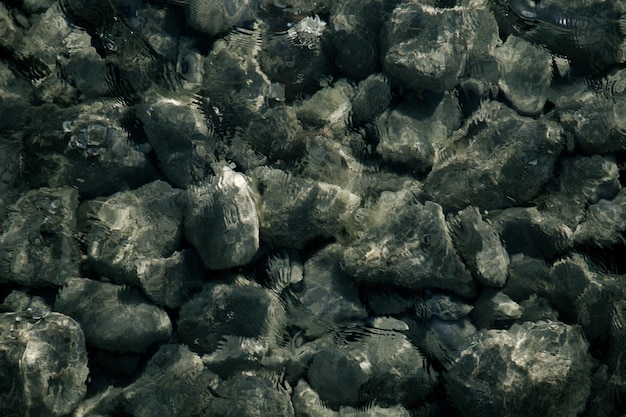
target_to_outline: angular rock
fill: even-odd
[[[374,285],[379,284],[391,285],[416,290],[430,288],[448,290],[465,297],[472,296],[475,290],[475,285],[470,274],[455,251],[450,234],[444,218],[441,206],[428,200],[424,205],[417,203],[410,203],[401,207],[392,215],[387,215],[387,221],[364,232],[362,236],[348,246],[344,252],[342,267],[358,284]]]
[[[485,222],[477,208],[473,207],[467,207],[453,216],[448,216],[448,223],[455,246],[459,253],[471,270],[476,280],[484,286],[501,288],[506,283],[507,275],[507,268],[509,264],[509,256],[501,241],[498,233],[490,223]]]
[[[292,176],[280,170],[263,167],[254,170],[251,174],[253,178],[253,182],[260,195],[259,215],[260,219],[260,239],[271,247],[302,248],[306,243],[315,238],[320,237],[326,238],[340,235],[354,212],[360,204],[360,198],[356,195],[335,185],[319,182],[314,182]]]
[[[479,332],[458,355],[445,374],[447,396],[462,416],[491,415],[505,415],[513,417],[521,417],[541,415],[564,416],[575,416],[583,410],[590,392],[593,361],[588,351],[588,346],[578,327],[556,322],[531,322],[513,326],[507,331],[488,330]]]
[[[215,385],[219,379],[215,374],[205,367],[200,357],[184,346],[178,345],[163,345],[150,360],[141,376],[133,383],[124,388],[123,394],[125,411],[136,417],[148,417],[153,416],[174,417],[184,415],[204,415],[210,408],[210,403],[214,398],[211,392],[211,387]]]
[[[595,204],[589,206],[587,211],[583,220],[574,231],[572,238],[579,245],[594,247],[594,246],[607,247],[623,240],[622,234],[626,229],[626,189],[622,188],[618,194],[613,199],[609,200],[602,199]]]
[[[483,291],[478,299],[472,312],[472,317],[479,328],[501,328],[505,327],[521,317],[523,312],[521,306],[511,299],[506,294],[491,288],[483,290]]]
[[[564,253],[573,246],[573,231],[558,218],[547,212],[540,211],[535,207],[527,208],[515,207],[504,210],[493,218],[493,223],[510,255],[520,253],[532,257],[552,257]]]
[[[351,107],[352,108],[351,121],[354,126],[359,126],[372,120],[382,112],[389,104],[391,100],[391,89],[387,78],[384,74],[378,73],[370,75],[359,83]]]
[[[380,138],[376,149],[385,161],[396,163],[414,172],[427,172],[432,166],[439,149],[443,149],[448,145],[447,139],[460,125],[461,115],[458,106],[458,100],[449,93],[435,97],[430,97],[422,102],[411,96],[406,99],[396,108],[389,108],[377,118],[376,125]]]
[[[341,407],[336,411],[326,407],[320,399],[318,394],[309,386],[305,380],[300,380],[297,385],[293,390],[292,398],[292,402],[297,416],[308,417],[410,417],[410,412],[402,406],[398,405],[386,407],[376,404],[368,405],[366,409],[347,406]]]
[[[490,102],[482,107],[474,117],[478,126],[468,123],[452,137],[456,142],[455,147],[441,154],[434,165],[424,184],[425,189],[433,199],[447,209],[462,209],[469,205],[473,205],[483,210],[489,210],[523,204],[537,195],[545,183],[551,178],[556,160],[561,150],[562,130],[557,124],[520,117],[512,110],[497,102]]]
[[[172,307],[179,307],[187,297],[189,290],[200,286],[204,274],[201,261],[193,250],[187,249],[179,252],[182,241],[183,193],[162,181],[155,181],[136,190],[120,192],[108,197],[91,200],[81,207],[88,231],[86,238],[87,253],[90,261],[97,273],[110,279],[116,283],[131,285],[139,288],[155,303]]]
[[[137,109],[137,115],[142,124],[149,143],[156,155],[160,167],[170,183],[179,188],[186,188],[201,181],[211,172],[210,164],[213,160],[212,141],[208,140],[210,133],[207,127],[205,117],[191,99],[184,96],[175,98],[157,96],[149,99]]]
[[[83,278],[71,278],[58,294],[54,308],[76,320],[82,326],[87,344],[111,352],[144,352],[151,344],[168,339],[172,333],[172,325],[167,313],[149,302],[136,290],[113,284],[99,282]]]
[[[333,60],[335,65],[348,74],[352,79],[359,80],[365,78],[377,69],[380,65],[378,61],[380,55],[378,38],[378,34],[382,25],[383,7],[382,3],[376,2],[365,2],[358,0],[341,1],[332,3],[330,26],[332,30]]]
[[[217,349],[224,336],[238,336],[261,339],[275,342],[285,319],[282,305],[272,291],[239,278],[239,281],[221,282],[210,282],[206,284],[201,292],[187,302],[181,307],[178,323],[178,335],[181,341],[186,344],[194,351],[202,353],[210,353]]]
[[[500,89],[511,102],[513,106],[520,114],[534,116],[538,115],[543,111],[546,101],[553,74],[551,54],[544,49],[539,48],[529,42],[515,36],[510,35],[504,44],[494,50],[494,54],[501,68],[501,77],[499,83]]]
[[[388,20],[382,35],[383,66],[391,78],[416,91],[429,90],[436,92],[443,92],[453,88],[458,82],[459,77],[465,72],[466,64],[474,55],[481,56],[494,48],[498,41],[498,32],[496,22],[492,14],[486,9],[459,7],[443,9],[417,3],[405,3],[397,6]]]
[[[304,126],[311,128],[321,128],[327,126],[332,130],[342,129],[346,127],[349,121],[349,116],[351,112],[351,101],[355,95],[355,88],[346,81],[340,80],[330,86],[320,90],[307,100],[302,102],[296,109],[298,117]]]
[[[3,233],[0,237],[0,256],[1,274],[4,279],[23,285],[37,287],[63,286],[70,277],[78,275],[80,258],[78,247],[73,238],[76,228],[75,212],[78,205],[78,193],[74,188],[64,187],[62,188],[43,188],[31,190],[23,194],[11,207],[10,215],[3,227]]]
[[[424,358],[405,336],[399,333],[372,329],[355,329],[352,334],[358,341],[341,346],[332,347],[319,351],[314,357],[308,370],[308,380],[312,388],[318,393],[321,400],[330,408],[337,409],[342,406],[358,406],[371,401],[394,404],[401,403],[409,406],[421,403],[436,383],[435,371],[429,371],[422,366]]]
[[[249,179],[245,176],[224,165],[214,178],[202,185],[189,188],[187,195],[188,202],[184,220],[185,232],[186,237],[198,252],[206,268],[211,269],[225,269],[243,265],[251,261],[259,248],[259,217],[255,202],[256,196],[249,184]]]
[[[304,330],[307,337],[313,337],[325,332],[336,326],[364,319],[368,314],[364,307],[359,300],[357,291],[352,280],[342,270],[340,265],[341,253],[341,247],[336,243],[325,247],[313,255],[304,265],[304,276],[301,282],[289,290],[291,297],[287,298],[286,307],[291,323]]]
[[[615,161],[610,158],[598,155],[594,155],[587,157],[581,156],[562,158],[558,189],[552,192],[548,192],[540,197],[540,208],[562,219],[568,227],[574,230],[582,220],[588,207],[602,199],[609,200],[616,196],[620,189],[619,174],[619,169]]]
[[[269,416],[294,417],[294,411],[291,401],[290,392],[270,377],[259,375],[252,372],[245,372],[232,377],[222,383],[218,388],[218,396],[211,402],[203,417],[237,416],[246,417],[263,416]]]
[[[231,27],[243,24],[245,21],[253,19],[255,11],[258,6],[258,0],[229,0],[222,2],[215,2],[208,0],[192,0],[186,3],[185,10],[188,24],[195,29],[208,34],[214,36],[231,28]]]
[[[88,372],[84,335],[79,324],[71,318],[59,313],[47,311],[47,314],[27,310],[21,312],[0,314],[0,367],[2,374],[0,385],[0,414],[8,416],[67,416],[79,404],[87,390],[86,383]]]

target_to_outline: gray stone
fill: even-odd
[[[493,219],[493,223],[501,238],[509,254],[515,254],[522,253],[527,256],[534,257],[552,257],[564,253],[573,246],[573,231],[559,218],[547,212],[543,212],[534,207],[527,208],[515,207],[501,211]]]
[[[217,397],[213,399],[203,417],[209,417],[236,416],[245,417],[268,416],[293,417],[294,411],[291,401],[289,389],[283,388],[281,384],[276,384],[271,375],[267,377],[260,373],[246,372],[234,376],[223,382],[218,388]]]
[[[378,45],[378,34],[382,25],[382,19],[383,7],[382,3],[356,0],[341,1],[332,3],[330,26],[332,30],[331,39],[334,49],[333,60],[336,66],[345,72],[352,78],[358,80],[365,78],[377,69],[380,53]]]
[[[80,255],[77,245],[73,238],[76,227],[75,211],[78,205],[78,193],[74,188],[64,187],[62,188],[43,188],[31,190],[23,194],[11,207],[11,212],[3,227],[4,232],[0,237],[0,264],[2,268],[1,276],[5,279],[25,286],[43,287],[60,286],[66,283],[70,277],[78,275]]]
[[[346,346],[337,346],[321,350],[314,357],[307,372],[309,384],[319,395],[324,404],[336,410],[341,406],[357,406],[363,402],[372,401],[386,403],[418,404],[423,401],[436,383],[436,375],[434,371],[429,371],[422,366],[423,357],[404,335],[390,331],[359,329],[351,330],[351,335],[358,340],[354,342],[346,342]],[[388,354],[394,352],[393,356]]]
[[[229,0],[222,2],[215,2],[208,0],[192,0],[186,3],[185,10],[188,24],[195,29],[214,36],[246,21],[253,19],[255,10],[258,6],[258,0]]]
[[[536,46],[527,41],[511,35],[504,44],[494,50],[494,54],[501,68],[501,77],[499,83],[500,89],[511,102],[514,108],[521,114],[535,116],[542,112],[546,101],[553,74],[551,53]]]
[[[360,198],[356,195],[345,189],[327,183],[310,181],[292,176],[280,170],[263,167],[255,170],[251,173],[254,185],[260,196],[259,214],[260,232],[260,240],[272,247],[302,248],[305,244],[314,238],[321,237],[327,238],[340,235],[353,214],[360,204]]]
[[[475,285],[470,274],[456,252],[441,208],[438,204],[429,201],[425,204],[411,203],[401,207],[392,215],[387,212],[387,221],[364,232],[360,238],[348,246],[344,252],[342,267],[347,274],[353,277],[358,284],[384,284],[417,290],[428,288],[434,288],[448,290],[462,296],[472,296],[475,291]]]
[[[537,195],[543,186],[552,176],[555,162],[561,151],[561,140],[562,129],[554,123],[539,121],[520,117],[512,110],[495,101],[484,104],[474,117],[474,121],[468,121],[464,127],[453,135],[455,146],[441,152],[423,186],[434,200],[447,209],[462,209],[469,205],[474,205],[483,210],[488,210],[523,204]]]
[[[472,317],[477,325],[480,329],[489,328],[501,328],[511,324],[516,320],[521,318],[523,311],[520,305],[514,301],[505,294],[492,288],[488,288],[484,290],[476,301],[474,309],[472,312]]]
[[[267,340],[274,343],[285,321],[285,314],[282,304],[273,292],[243,279],[243,278],[221,282],[211,282],[206,284],[201,292],[181,306],[178,324],[178,335],[181,341],[186,344],[194,351],[204,353],[210,353],[217,349],[224,336],[237,336]]]
[[[384,58],[383,65],[390,77],[407,87],[419,91],[427,89],[436,92],[443,92],[453,88],[458,82],[459,77],[464,74],[468,60],[475,55],[484,56],[495,47],[498,41],[497,25],[492,14],[484,9],[460,7],[442,9],[417,3],[404,3],[397,6],[388,20],[382,35],[383,42],[382,50]]]
[[[588,346],[579,328],[558,322],[538,322],[512,326],[508,331],[489,330],[479,332],[458,355],[445,374],[447,396],[462,416],[491,415],[503,415],[518,417],[545,415],[574,417],[583,410],[591,387],[591,372],[593,361],[588,351]]]
[[[356,288],[353,282],[342,270],[340,265],[341,255],[341,247],[336,243],[323,248],[308,259],[304,266],[304,276],[302,282],[289,292],[295,297],[292,303],[287,302],[288,313],[293,323],[304,330],[308,337],[315,336],[335,326],[361,320],[367,317],[367,312],[359,300]]]
[[[117,285],[99,282],[84,278],[71,278],[58,294],[54,308],[73,318],[81,325],[88,345],[112,352],[145,352],[148,347],[154,343],[168,339],[172,333],[172,325],[167,313],[149,302],[136,290]]]
[[[372,120],[386,109],[391,100],[391,90],[388,79],[384,74],[378,73],[374,73],[359,83],[351,106],[352,110],[351,120],[353,125],[358,126]]]
[[[188,249],[178,252],[182,243],[183,193],[162,181],[155,181],[136,190],[120,192],[108,197],[88,201],[81,209],[88,232],[86,238],[87,253],[90,261],[97,273],[119,284],[128,284],[139,288],[155,303],[172,307],[179,307],[187,297],[189,290],[200,286],[204,274],[201,261],[195,251]]]
[[[422,173],[428,171],[432,166],[439,150],[448,146],[447,139],[460,124],[460,113],[458,107],[458,100],[449,94],[445,94],[428,100],[418,101],[415,97],[410,96],[396,108],[389,108],[377,118],[376,125],[380,138],[376,149],[384,160],[399,164],[414,172]]]
[[[185,415],[208,415],[203,413],[210,409],[210,403],[214,398],[211,392],[211,387],[215,385],[219,379],[215,374],[205,367],[200,357],[184,346],[178,345],[163,345],[150,360],[141,376],[133,383],[124,388],[123,392],[124,406],[125,411],[136,417],[149,417],[154,416],[173,417]]]
[[[626,228],[626,190],[622,188],[618,194],[613,199],[609,200],[601,199],[595,204],[589,206],[582,221],[575,230],[572,237],[576,244],[593,247],[607,247],[623,240],[622,233]]]
[[[198,252],[206,268],[211,269],[225,269],[244,265],[253,259],[259,247],[259,215],[257,211],[256,200],[257,196],[251,188],[249,178],[225,165],[218,168],[217,175],[201,185],[190,187],[187,194],[187,208],[184,219],[185,235]]]
[[[160,167],[170,183],[180,188],[186,188],[203,180],[211,171],[210,165],[213,161],[213,147],[208,139],[210,135],[204,115],[200,111],[193,103],[191,97],[158,97],[151,97],[143,104],[137,108],[138,119],[144,124],[144,130],[148,141],[155,153]]]
[[[485,222],[477,208],[473,207],[467,207],[453,216],[448,216],[448,223],[455,246],[462,258],[471,270],[476,280],[484,286],[501,288],[506,283],[507,275],[507,268],[509,264],[509,256],[505,249],[495,228],[489,223]]]
[[[86,383],[88,373],[85,340],[80,325],[71,318],[59,313],[49,311],[44,315],[27,310],[21,312],[0,314],[0,369],[2,369],[2,380],[0,384],[0,414],[8,416],[45,416],[58,417],[68,415],[81,401],[87,390]]]

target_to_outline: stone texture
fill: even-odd
[[[590,392],[592,360],[588,352],[588,346],[578,327],[556,322],[531,322],[512,326],[508,331],[487,330],[479,332],[458,355],[445,374],[447,395],[462,416],[490,415],[531,416],[542,414],[557,416],[576,416],[583,409]]]
[[[121,286],[107,283],[103,283],[83,278],[72,278],[59,293],[54,308],[76,320],[82,326],[87,344],[112,352],[145,352],[148,347],[154,343],[166,340],[172,335],[172,325],[167,313],[149,302],[136,290]]]
[[[89,371],[87,367],[87,355],[83,333],[79,324],[71,318],[59,313],[48,311],[44,313],[32,309],[19,312],[0,314],[0,366],[2,377],[0,384],[0,413],[5,416],[21,416],[25,417],[48,416],[55,417],[68,415],[83,398],[87,390],[86,382]]]
[[[11,207],[11,212],[3,227],[3,232],[0,238],[0,264],[2,268],[1,274],[4,279],[23,285],[37,287],[59,286],[65,284],[69,278],[78,274],[80,257],[77,245],[73,238],[76,226],[75,212],[78,206],[78,194],[76,190],[68,187],[61,188],[43,188],[31,190],[23,194]]]

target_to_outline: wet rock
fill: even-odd
[[[384,74],[378,73],[374,73],[359,83],[351,106],[352,110],[351,121],[354,126],[359,126],[374,119],[388,106],[391,100],[391,90],[388,79]]]
[[[536,257],[552,257],[564,253],[573,246],[572,236],[573,232],[561,219],[549,213],[543,212],[534,207],[528,208],[515,207],[504,210],[493,218],[493,222],[509,254],[522,253],[527,256]]]
[[[593,155],[588,157],[583,156],[562,158],[558,186],[555,191],[545,193],[540,200],[540,206],[543,210],[560,218],[570,229],[575,230],[584,217],[587,209],[590,205],[597,203],[601,199],[609,200],[616,196],[620,189],[618,167],[614,160],[598,155]]]
[[[543,111],[552,77],[552,55],[544,49],[539,48],[524,40],[510,35],[504,44],[494,50],[494,54],[501,68],[500,89],[511,102],[513,106],[520,114],[529,115],[538,115]]]
[[[244,22],[254,18],[254,13],[258,5],[258,0],[229,0],[217,3],[207,0],[191,0],[186,3],[185,10],[188,24],[195,29],[214,36],[221,32],[224,32],[234,26],[240,25]]]
[[[503,287],[507,278],[507,268],[509,264],[509,256],[504,247],[496,230],[491,224],[484,221],[476,207],[467,207],[459,212],[454,216],[448,216],[448,223],[455,246],[461,256],[471,270],[474,276],[483,286],[496,287]]]
[[[70,277],[78,275],[80,255],[77,245],[73,238],[76,226],[75,212],[78,205],[78,194],[75,189],[67,188],[43,188],[30,190],[21,196],[11,207],[11,212],[3,228],[4,232],[0,237],[0,258],[3,278],[22,285],[40,287],[60,286],[66,283]]]
[[[369,401],[388,403],[416,404],[422,402],[436,382],[436,375],[419,366],[424,359],[417,349],[400,333],[378,330],[364,330],[360,333],[357,329],[354,335],[359,340],[353,343],[321,350],[314,357],[308,370],[308,380],[311,386],[319,395],[322,402],[331,408],[337,409],[341,406],[358,406]],[[391,356],[386,353],[392,351],[396,353]]]
[[[85,238],[89,260],[97,273],[110,279],[116,283],[138,287],[155,303],[172,307],[179,307],[188,295],[189,290],[200,286],[204,274],[201,262],[198,256],[193,250],[187,249],[179,251],[182,241],[183,193],[163,181],[155,181],[136,190],[117,193],[109,197],[88,201],[81,209],[88,232]]]
[[[587,261],[582,255],[573,254],[560,260],[553,265],[550,271],[550,279],[547,286],[547,296],[558,311],[562,320],[565,320],[578,323],[582,328],[588,341],[593,344],[603,343],[609,331],[613,306],[615,301],[623,298],[623,290],[621,276],[600,271],[597,267]]]
[[[0,314],[0,367],[3,375],[0,384],[0,413],[9,416],[66,416],[79,404],[88,389],[85,384],[88,374],[85,340],[79,324],[71,318],[59,313],[47,311],[46,315],[27,310],[22,312]]]
[[[444,94],[417,101],[416,97],[410,96],[396,108],[390,108],[377,118],[376,124],[380,138],[376,149],[384,160],[399,164],[414,172],[427,172],[433,165],[438,149],[444,149],[447,145],[447,138],[460,126],[460,114],[456,98],[448,94]]]
[[[341,80],[330,86],[325,88],[315,93],[312,97],[307,100],[302,102],[296,109],[297,114],[303,125],[315,128],[329,127],[332,130],[338,130],[345,129],[349,121],[349,116],[351,112],[351,101],[354,97],[355,93],[355,88],[345,81]]]
[[[410,203],[398,207],[396,212],[383,223],[366,231],[361,237],[347,247],[344,253],[342,266],[347,274],[353,277],[356,283],[362,285],[385,284],[412,289],[437,288],[451,291],[462,296],[471,296],[475,290],[474,283],[470,274],[456,253],[441,208],[438,204],[428,201],[423,205],[419,203]]]
[[[235,171],[227,165],[215,168],[220,170],[216,176],[202,185],[190,188],[187,194],[187,207],[184,218],[185,234],[190,243],[196,248],[206,268],[211,269],[225,269],[246,264],[253,258],[259,247],[259,217],[255,202],[256,196],[249,183],[249,178]]]
[[[234,416],[250,417],[262,415],[267,416],[275,416],[294,417],[294,410],[290,399],[291,390],[282,387],[270,378],[250,372],[245,372],[230,378],[222,383],[218,388],[217,397],[213,399],[204,415],[205,417]]]
[[[613,199],[609,200],[602,199],[595,204],[589,206],[581,223],[574,232],[573,239],[577,244],[594,247],[595,246],[606,247],[622,241],[622,233],[626,228],[626,211],[625,206],[626,192],[623,188]]]
[[[561,139],[562,129],[556,124],[519,117],[515,112],[496,102],[491,102],[480,109],[476,116],[477,127],[467,124],[452,136],[462,140],[456,142],[455,150],[451,148],[441,154],[434,165],[424,184],[425,189],[433,199],[447,209],[461,209],[469,205],[478,206],[482,211],[522,204],[535,197],[552,175],[555,162],[561,151]]]
[[[327,33],[327,22],[318,15],[313,13],[317,10],[310,10],[312,6],[318,6],[320,2],[315,3],[308,3],[301,9],[289,9],[276,17],[276,25],[271,19],[267,21],[271,28],[267,41],[263,42],[258,59],[263,71],[273,83],[279,83],[284,89],[284,99],[290,101],[296,99],[302,93],[313,93],[319,89],[320,85],[319,80],[323,78],[329,64],[322,48],[325,33]]]
[[[155,153],[160,167],[169,182],[180,188],[186,188],[203,180],[211,172],[210,163],[214,161],[212,155],[213,150],[208,140],[209,133],[204,116],[192,101],[183,97],[176,98],[156,97],[149,100],[137,109],[138,118],[142,123],[148,142]]]
[[[84,278],[71,278],[58,294],[54,308],[75,319],[84,331],[87,344],[112,352],[143,352],[154,343],[168,339],[172,333],[172,325],[168,316],[164,311],[149,302],[136,290],[113,284],[99,282]]]
[[[304,266],[304,276],[301,282],[289,288],[290,295],[287,299],[287,310],[292,323],[305,331],[306,335],[310,337],[317,336],[335,326],[361,320],[367,317],[367,312],[359,300],[356,288],[351,280],[342,270],[340,266],[341,254],[341,247],[336,243],[323,248],[308,259]]]
[[[442,92],[453,88],[466,70],[466,63],[474,56],[482,56],[495,47],[498,41],[497,26],[493,15],[485,9],[459,7],[455,8],[441,9],[417,3],[405,3],[397,6],[388,20],[382,35],[383,67],[393,80],[417,91],[427,90]]]
[[[330,24],[332,31],[331,38],[335,55],[333,61],[338,67],[352,78],[358,80],[363,79],[379,68],[379,52],[377,37],[382,24],[383,8],[381,3],[355,0],[334,2],[331,12]]]
[[[516,320],[522,317],[522,308],[505,294],[494,289],[484,289],[476,302],[471,315],[478,327],[482,329],[487,328],[502,328],[513,323]]]
[[[502,291],[512,299],[519,303],[527,299],[534,294],[545,294],[550,287],[551,280],[550,277],[550,269],[546,261],[540,258],[535,258],[521,254],[517,254],[511,257],[511,262],[508,269],[508,279],[506,284]]]
[[[293,390],[292,401],[297,416],[306,417],[337,417],[341,416],[350,417],[372,417],[376,416],[381,417],[409,417],[410,413],[401,405],[386,407],[376,404],[368,405],[366,409],[352,407],[348,406],[340,407],[338,411],[327,408],[320,399],[318,394],[309,386],[305,380],[301,380]]]
[[[469,314],[474,309],[472,305],[456,297],[445,294],[433,293],[427,290],[425,297],[417,299],[415,303],[415,312],[417,317],[421,320],[427,320],[434,318],[450,321],[461,319]]]
[[[565,3],[557,0],[550,0],[539,3],[522,0],[512,1],[498,0],[492,2],[501,13],[496,13],[499,23],[505,33],[513,33],[548,49],[556,55],[567,57],[579,71],[598,72],[615,63],[624,61],[622,30],[619,24],[619,18],[622,11],[619,2],[591,2],[584,0],[576,0]]]
[[[583,81],[567,86],[561,86],[553,95],[552,101],[556,104],[559,121],[565,130],[573,137],[576,148],[585,154],[604,153],[623,148],[626,141],[626,127],[624,123],[624,104],[626,100],[626,91],[622,85],[626,76],[626,72],[622,70],[607,75],[604,79],[605,85],[596,89],[590,89],[587,82]]]
[[[583,410],[590,392],[592,360],[588,352],[588,346],[578,327],[565,325],[559,322],[538,322],[512,326],[508,331],[487,330],[479,332],[458,356],[445,375],[447,395],[462,416],[490,415],[531,416],[546,414],[558,416],[574,416]]]
[[[141,417],[156,416],[173,417],[183,415],[205,415],[214,397],[211,393],[211,388],[215,386],[219,379],[216,375],[204,366],[200,357],[184,346],[178,345],[163,345],[150,360],[141,376],[133,383],[123,389],[123,400],[124,410],[134,416]]]
[[[135,188],[151,181],[158,175],[148,155],[136,148],[129,139],[128,131],[121,126],[126,110],[119,102],[102,99],[96,103],[84,104],[62,110],[55,106],[37,108],[37,116],[24,140],[26,149],[25,162],[29,167],[28,177],[31,182],[43,186],[69,186],[77,188],[82,198],[91,198],[104,195],[109,195],[124,188]]]
[[[9,208],[26,189],[21,183],[20,178],[24,169],[22,155],[22,144],[18,137],[10,138],[5,138],[0,145],[0,224],[4,223],[9,214]],[[4,130],[1,126],[0,130]]]
[[[327,238],[340,235],[351,216],[360,204],[360,198],[356,195],[337,186],[325,183],[309,181],[301,178],[293,177],[281,170],[262,167],[251,172],[253,182],[260,195],[259,216],[261,240],[272,247],[302,248],[305,244],[314,238],[321,237]]]
[[[285,319],[283,307],[273,292],[247,281],[240,277],[238,280],[231,280],[224,282],[211,282],[206,284],[201,292],[184,304],[180,310],[180,317],[178,321],[178,335],[181,341],[197,352],[210,353],[217,349],[224,336],[236,336],[263,339],[274,341]]]

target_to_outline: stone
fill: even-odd
[[[87,390],[86,381],[88,376],[87,355],[84,336],[80,325],[73,319],[57,312],[40,313],[28,309],[24,311],[0,314],[0,369],[2,369],[2,380],[0,384],[0,413],[7,416],[44,416],[59,417],[69,415],[82,400]]]
[[[112,352],[144,352],[154,343],[167,340],[172,335],[172,324],[166,312],[146,300],[139,291],[130,288],[108,283],[104,283],[84,278],[71,278],[58,294],[54,309],[60,311],[76,320],[84,331],[86,343],[95,347]]]
[[[3,279],[22,285],[38,287],[62,286],[73,276],[78,275],[80,259],[80,253],[73,237],[76,229],[76,219],[75,212],[78,206],[78,192],[70,187],[50,188],[46,187],[27,191],[11,206],[11,211],[0,236],[0,261]]]
[[[189,189],[187,195],[187,207],[184,218],[185,236],[196,249],[206,268],[220,270],[244,265],[252,260],[259,248],[259,241],[260,225],[256,202],[256,194],[251,187],[249,178],[227,166],[223,165],[215,177],[203,184]]]

